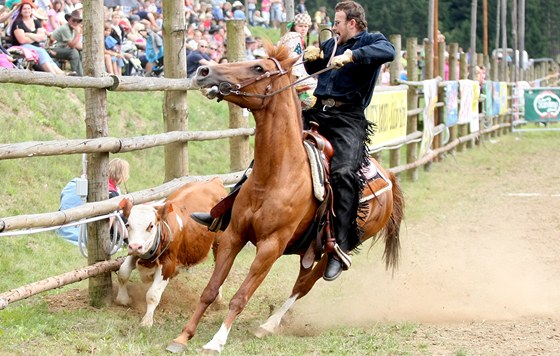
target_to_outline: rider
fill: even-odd
[[[318,131],[330,141],[334,149],[334,155],[330,163],[331,181],[334,197],[334,215],[333,223],[336,241],[335,252],[329,254],[327,266],[323,278],[328,281],[336,279],[344,269],[350,267],[351,262],[347,253],[359,245],[361,232],[356,222],[359,204],[359,196],[365,179],[360,173],[360,168],[368,163],[367,143],[371,127],[364,113],[365,108],[369,105],[382,64],[394,60],[395,50],[391,43],[380,33],[368,33],[365,12],[362,6],[354,1],[342,1],[335,6],[335,17],[332,29],[336,36],[323,42],[320,48],[309,46],[304,53],[305,68],[311,75],[327,67],[333,51],[335,52],[330,65],[338,69],[321,73],[314,94],[317,98],[316,104],[310,109],[303,112],[305,128],[309,128],[309,123],[313,121],[319,124]],[[195,220],[208,226],[214,221],[209,214],[192,213]]]

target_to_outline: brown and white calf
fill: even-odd
[[[216,178],[206,182],[196,182],[188,183],[170,195],[162,205],[139,205],[133,206],[131,201],[124,198],[120,205],[125,216],[128,220],[127,226],[128,232],[128,255],[119,270],[118,275],[119,286],[116,303],[127,306],[131,301],[126,286],[133,269],[138,268],[142,282],[151,284],[146,294],[147,309],[141,323],[142,326],[152,326],[154,312],[170,279],[177,274],[177,267],[182,266],[188,267],[202,262],[208,255],[212,246],[216,247],[216,233],[210,232],[207,228],[195,222],[189,215],[194,211],[208,211],[222,198],[228,194],[221,179]]]

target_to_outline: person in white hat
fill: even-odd
[[[232,4],[233,12],[233,19],[236,20],[246,20],[246,17],[243,4],[238,0],[237,0]]]
[[[277,45],[283,45],[289,48],[291,52],[291,56],[300,58],[293,67],[292,72],[297,80],[308,77],[297,85],[296,86],[296,90],[301,103],[302,109],[305,110],[311,107],[315,104],[315,97],[313,96],[313,92],[316,86],[316,80],[309,76],[301,62],[303,53],[306,47],[306,43],[309,39],[309,30],[312,24],[310,16],[306,13],[296,14],[293,21],[287,25],[289,30],[279,41]]]

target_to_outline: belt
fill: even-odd
[[[321,99],[321,103],[323,106],[323,111],[324,111],[329,108],[333,108],[333,107],[337,108],[348,105],[352,105],[349,103],[348,103],[336,100],[332,98],[324,98],[326,99]]]

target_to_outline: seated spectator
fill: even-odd
[[[146,76],[158,76],[162,73],[163,69],[164,53],[163,40],[160,35],[148,28],[141,31],[140,32],[146,40],[146,48],[145,53],[140,59],[142,66],[145,70]]]
[[[246,18],[243,4],[238,0],[237,0],[232,4],[233,12],[233,19],[236,20],[246,20]]]
[[[198,43],[197,49],[190,52],[186,59],[187,61],[187,77],[192,77],[196,72],[198,68],[202,65],[211,65],[217,63],[211,59],[209,52],[209,45],[206,40],[202,39]]]
[[[122,75],[122,67],[121,63],[124,64],[122,61],[123,56],[120,51],[117,40],[111,36],[111,32],[112,28],[110,23],[106,23],[104,29],[104,40],[105,44],[104,55],[104,60],[107,73],[118,76]]]
[[[54,41],[53,48],[51,49],[54,53],[54,58],[58,60],[67,60],[70,62],[71,70],[79,76],[83,76],[83,70],[81,54],[82,48],[82,33],[83,29],[82,24],[82,19],[78,11],[74,10],[70,15],[66,15],[67,23],[59,27],[51,34]]]
[[[34,51],[38,56],[38,66],[42,71],[60,74],[65,74],[55,63],[46,50],[39,44],[47,40],[47,35],[39,20],[33,18],[32,11],[36,6],[29,0],[22,0],[16,10],[17,14],[15,20],[8,26],[8,33],[10,36],[10,41],[12,45],[19,46],[25,49]]]
[[[246,60],[255,60],[256,58],[253,53],[257,46],[257,41],[251,36],[247,36],[245,40],[246,48]]]
[[[253,20],[254,26],[268,28],[268,20],[261,16],[261,11],[257,10],[256,9],[253,16]]]

